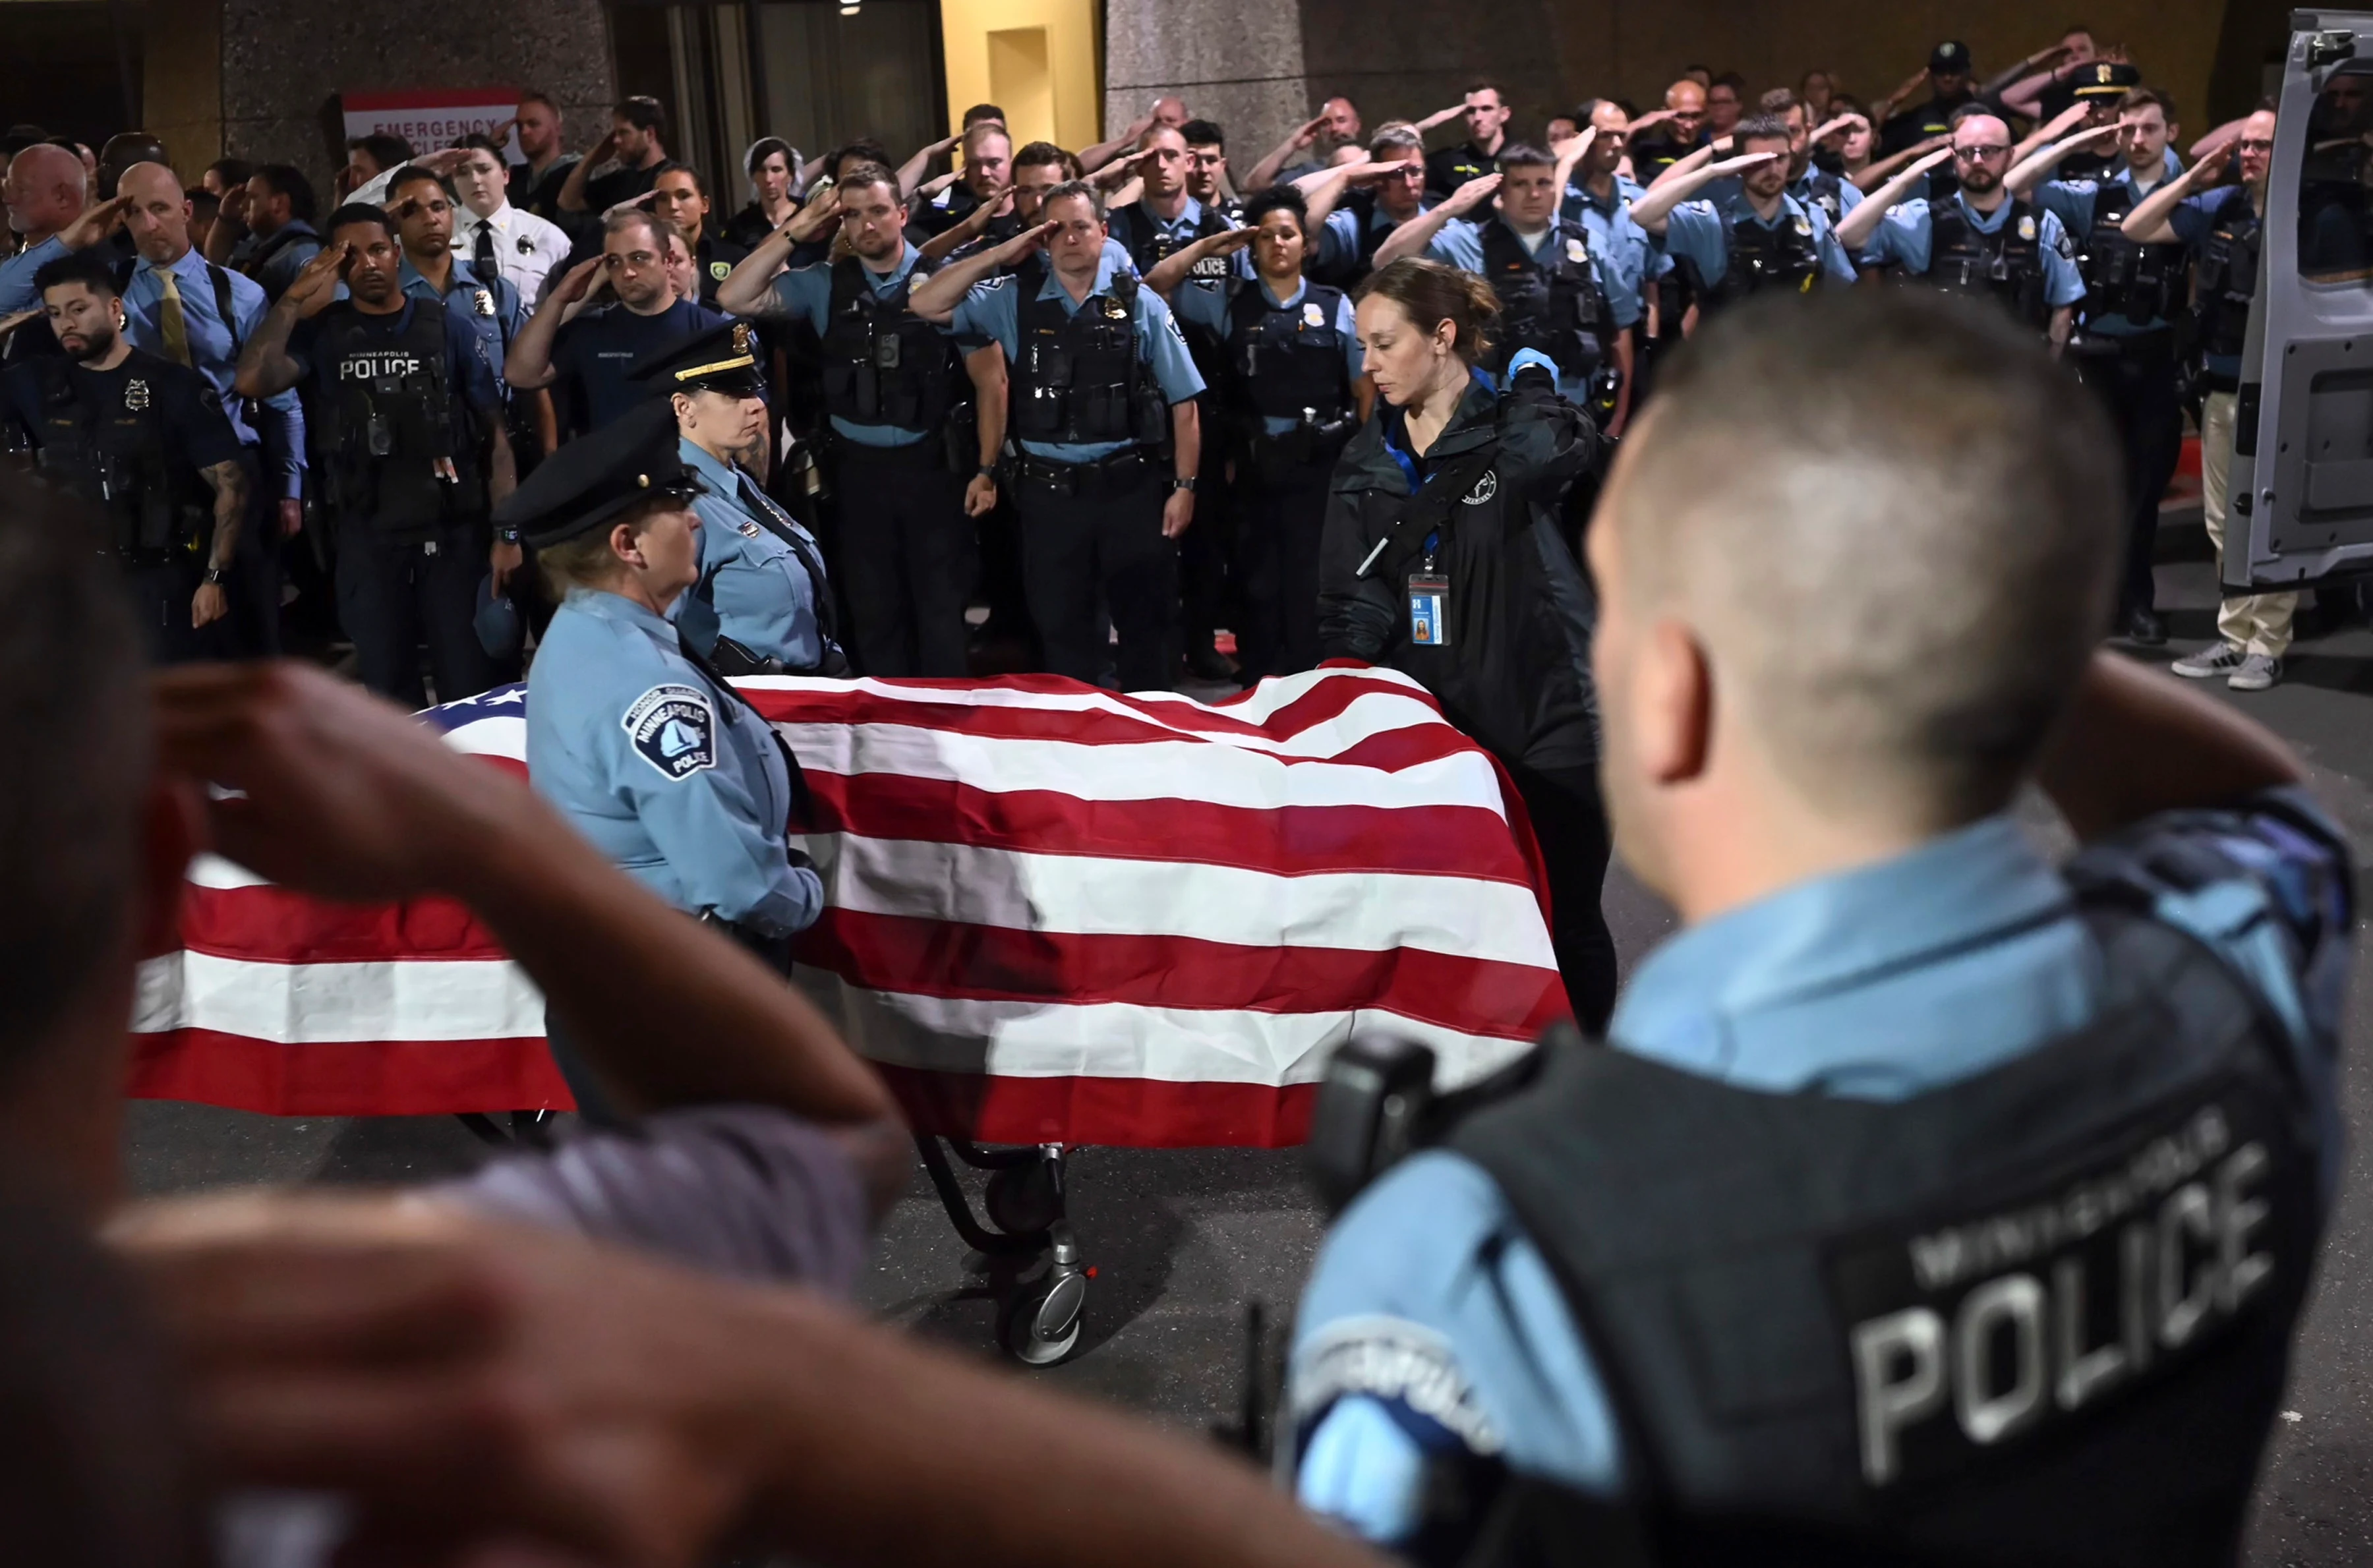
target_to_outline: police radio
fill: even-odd
[[[1552,1025],[1534,1048],[1502,1068],[1452,1091],[1435,1088],[1436,1054],[1430,1047],[1392,1035],[1356,1035],[1329,1058],[1320,1082],[1304,1151],[1304,1168],[1331,1217],[1403,1157],[1443,1141],[1464,1117],[1530,1086],[1552,1054],[1585,1047],[1584,1038],[1571,1022]]]

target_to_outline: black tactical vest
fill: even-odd
[[[2046,301],[2041,247],[2042,215],[2031,204],[2016,199],[2008,204],[2008,214],[1993,232],[1981,232],[1968,218],[1958,201],[1931,198],[1931,262],[1923,281],[1935,287],[1999,298],[2016,317],[2040,330],[2048,324],[2051,312]]]
[[[1156,228],[1156,220],[1140,201],[1118,211],[1128,214],[1125,243],[1141,276],[1152,267],[1200,239],[1228,230],[1233,226],[1209,205],[1202,205],[1191,234],[1177,238]],[[1205,256],[1190,269],[1190,277],[1202,280],[1225,280],[1231,274],[1231,257]]]
[[[2320,1225],[2311,1114],[2281,1030],[2216,956],[2184,932],[2121,909],[2097,907],[2085,917],[2103,956],[2106,1009],[2093,1026],[1973,1078],[1897,1104],[1748,1091],[1614,1050],[1572,1046],[1545,1063],[1535,1087],[1468,1118],[1452,1143],[1492,1176],[1550,1266],[1590,1343],[1623,1430],[1631,1497],[1664,1562],[1918,1562],[2153,1568],[2232,1562],[2262,1445],[2276,1413]]]
[[[1723,213],[1727,263],[1721,277],[1710,286],[1700,281],[1699,295],[1703,309],[1710,311],[1769,289],[1800,294],[1811,290],[1821,270],[1816,235],[1810,218],[1783,207],[1775,225],[1744,221],[1730,212]]]
[[[2189,250],[2180,243],[2140,245],[2124,238],[2122,224],[2135,204],[2133,188],[2122,181],[2101,182],[2096,190],[2092,227],[2083,237],[2077,262],[2088,291],[2080,310],[2087,325],[2118,317],[2137,327],[2155,320],[2165,322],[2181,309],[2187,297]]]
[[[1335,322],[1343,297],[1339,290],[1305,283],[1302,299],[1291,309],[1276,308],[1258,281],[1231,280],[1227,355],[1233,403],[1240,403],[1257,416],[1295,419],[1315,425],[1333,425],[1352,407],[1344,345]]]
[[[2244,350],[2250,306],[2257,291],[2262,235],[2261,219],[2247,199],[2226,203],[2208,239],[2199,267],[2194,308],[2199,317],[2201,348],[2206,355],[2239,357]]]
[[[1596,373],[1605,357],[1604,345],[1614,331],[1610,309],[1600,291],[1590,257],[1586,232],[1580,225],[1561,216],[1555,220],[1537,259],[1504,222],[1494,219],[1480,225],[1483,275],[1500,298],[1502,310],[1500,333],[1484,367],[1498,375],[1516,350],[1529,347],[1547,355],[1566,377],[1585,380]]]
[[[937,431],[957,399],[957,381],[963,376],[946,335],[908,310],[907,299],[915,280],[929,275],[928,263],[920,263],[889,295],[877,297],[860,262],[852,256],[833,264],[828,324],[822,336],[823,384],[826,411],[854,424]]]
[[[1033,260],[1018,270],[1011,286],[1019,291],[1016,308],[1019,357],[1011,380],[1011,428],[1016,438],[1049,443],[1140,442],[1157,445],[1168,437],[1170,423],[1166,400],[1137,349],[1134,322],[1140,278],[1116,272],[1106,291],[1090,297],[1075,312],[1066,315],[1063,300],[1037,298],[1048,276],[1044,260]]]
[[[324,310],[313,356],[327,427],[321,445],[327,474],[325,501],[333,514],[367,521],[378,532],[397,541],[412,541],[483,513],[485,501],[477,472],[476,439],[462,402],[449,384],[444,304],[414,299],[407,327],[392,339],[369,329],[370,319],[345,300]],[[440,477],[439,462],[450,463],[456,478]]]
[[[109,546],[129,564],[146,566],[201,549],[211,526],[210,492],[196,470],[169,441],[157,390],[134,356],[123,386],[123,401],[114,408],[92,407],[79,394],[65,357],[53,355],[32,360],[41,393],[38,465],[109,518]]]

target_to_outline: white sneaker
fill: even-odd
[[[2175,661],[2169,668],[2174,674],[2190,679],[2203,679],[2220,674],[2229,675],[2239,670],[2248,659],[2247,651],[2238,644],[2221,643]]]
[[[2283,672],[2282,661],[2275,657],[2261,654],[2249,654],[2227,680],[2228,688],[2236,691],[2251,692],[2266,690],[2280,681]]]

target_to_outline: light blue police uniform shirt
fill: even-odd
[[[41,267],[51,261],[71,253],[62,240],[53,236],[0,262],[0,316],[40,308],[42,299],[33,281]]]
[[[785,309],[794,317],[805,319],[820,336],[828,329],[834,263],[825,261],[784,273],[773,281],[773,289]],[[910,446],[927,439],[929,432],[885,425],[861,425],[833,415],[831,424],[838,434],[857,444],[883,448]],[[892,294],[910,275],[920,258],[920,249],[908,242],[892,272],[878,273],[859,259],[859,269],[877,298]]]
[[[1899,263],[1910,275],[1926,275],[1932,261],[1933,216],[1928,200],[1909,200],[1889,210],[1881,220],[1867,253],[1873,262]],[[2039,221],[2038,246],[2044,275],[2046,303],[2054,309],[2076,304],[2087,291],[2073,257],[2073,248],[2059,217],[2048,208],[2035,207]],[[1986,216],[1970,208],[1964,194],[1957,190],[1950,198],[1979,233],[1993,234],[2008,220],[2016,204],[2006,200]]]
[[[1140,287],[1132,322],[1140,361],[1149,367],[1165,399],[1173,405],[1199,395],[1206,388],[1167,306],[1152,289]],[[961,341],[999,342],[1011,365],[1019,361],[1019,275],[1008,274],[975,284],[954,310],[951,328]],[[1051,462],[1078,463],[1097,461],[1138,443],[1125,441],[1072,443],[1019,440],[1023,451]],[[1072,299],[1049,263],[1035,298],[1058,300],[1066,316],[1075,316],[1084,302]],[[1102,255],[1090,299],[1106,295],[1118,267],[1109,249]]]
[[[193,366],[215,389],[235,435],[244,446],[261,446],[266,461],[279,474],[282,497],[301,497],[305,467],[305,426],[301,404],[293,388],[262,401],[265,428],[260,432],[247,422],[243,404],[232,391],[237,367],[232,326],[221,321],[208,264],[193,248],[165,269],[173,272],[182,308],[186,338]],[[161,356],[165,351],[158,322],[163,287],[157,265],[141,258],[123,296],[127,336],[135,346]],[[253,341],[268,308],[263,289],[251,278],[226,271],[239,345]]]
[[[1171,304],[1178,319],[1203,328],[1226,340],[1230,330],[1230,290],[1220,280],[1189,280],[1176,291]],[[1359,345],[1349,295],[1338,291],[1331,328],[1338,337],[1345,363],[1347,380],[1355,384],[1363,372],[1362,354]],[[1309,286],[1305,279],[1298,279],[1292,293],[1281,300],[1265,280],[1234,283],[1234,287],[1257,287],[1271,310],[1301,314]],[[1264,427],[1270,436],[1294,429],[1299,420],[1277,415],[1264,415]]]
[[[439,302],[467,322],[479,340],[503,399],[510,394],[502,374],[509,345],[524,326],[526,318],[518,289],[498,275],[490,282],[480,278],[467,259],[457,252],[452,253],[448,286],[442,296],[406,255],[401,259],[399,277],[402,290],[412,298]],[[491,310],[481,313],[476,294],[483,288],[487,292]]]
[[[1140,201],[1110,210],[1106,215],[1109,244],[1118,245],[1125,255],[1135,256],[1131,242],[1134,228],[1143,226],[1152,235],[1165,236],[1173,241],[1173,252],[1203,238],[1198,229],[1206,208],[1192,195],[1185,197],[1177,216],[1164,221]],[[1233,271],[1243,276],[1253,276],[1248,250],[1236,252],[1231,259]]]
[[[2053,214],[2071,236],[2088,235],[2094,225],[2098,193],[2105,181],[2047,181],[2030,193],[2029,199],[2038,206]],[[2098,336],[2123,336],[2161,330],[2169,323],[2157,315],[2138,324],[2120,311],[2094,320],[2085,322],[2087,332]],[[2133,195],[2126,210],[2130,211],[2148,194],[2135,183],[2131,168],[2122,166],[2110,182],[2124,185]],[[2150,188],[2156,192],[2168,177],[2164,176]]]
[[[1502,222],[1496,216],[1479,222],[1458,218],[1449,219],[1427,245],[1427,258],[1481,275],[1486,273],[1483,224]],[[1586,228],[1584,239],[1596,287],[1607,300],[1618,329],[1635,323],[1642,312],[1638,290],[1620,287],[1620,274],[1613,270],[1596,249],[1590,246]],[[1557,375],[1559,394],[1572,404],[1586,404],[1590,398],[1590,378],[1572,378],[1561,371]],[[1558,229],[1548,228],[1529,239],[1510,228],[1509,231],[1537,262]],[[1602,345],[1607,362],[1613,363],[1613,345]]]
[[[815,872],[789,862],[786,825],[792,802],[787,769],[764,720],[744,704],[719,692],[684,656],[674,626],[619,594],[579,589],[555,612],[530,673],[527,751],[531,780],[604,855],[677,908],[744,923],[779,936],[803,930],[816,919],[824,902]]]
[[[1316,257],[1310,266],[1322,276],[1354,264],[1362,251],[1358,209],[1347,205],[1331,209],[1320,228]],[[1391,218],[1380,203],[1369,208],[1369,243],[1366,249],[1371,252],[1404,220]],[[1436,204],[1421,199],[1413,216],[1421,216]]]
[[[777,658],[790,669],[813,670],[823,661],[824,639],[816,611],[817,585],[795,549],[754,513],[742,472],[687,439],[680,439],[680,454],[706,488],[692,505],[702,522],[697,540],[702,587],[684,592],[671,608],[671,619],[693,630],[707,606],[713,605],[717,631],[762,656]],[[798,533],[820,564],[823,553],[798,522],[777,511],[775,519]],[[693,647],[707,647],[707,636],[695,635]]]
[[[1821,210],[1783,192],[1770,221],[1759,217],[1744,191],[1724,198],[1683,202],[1667,215],[1666,233],[1658,242],[1668,254],[1691,261],[1708,286],[1717,283],[1728,270],[1730,225],[1750,225],[1770,230],[1791,224],[1811,231],[1819,275],[1832,281],[1852,284],[1858,275]]]
[[[1619,283],[1620,298],[1613,298],[1619,326],[1635,325],[1643,312],[1641,293],[1645,279],[1669,269],[1671,261],[1654,250],[1645,231],[1631,217],[1631,207],[1645,192],[1638,182],[1619,174],[1612,175],[1610,188],[1603,201],[1580,183],[1569,183],[1561,208],[1561,216],[1583,227],[1604,274]]]
[[[1755,1092],[1898,1101],[1998,1067],[2092,1022],[2099,1009],[2099,956],[2063,877],[2007,817],[1997,815],[1880,863],[1803,883],[1685,930],[1649,957],[1634,974],[1608,1029],[1610,1047]],[[1397,1164],[1350,1206],[1328,1233],[1301,1305],[1289,1398],[1300,1500],[1378,1542],[1401,1540],[1418,1521],[1428,1453],[1497,1445],[1510,1469],[1606,1496],[1622,1486],[1626,1457],[1594,1360],[1543,1258],[1484,1170],[1457,1153],[1431,1150]],[[2198,936],[2227,959],[2282,1023],[2314,1111],[2325,1210],[2335,1192],[2342,1135],[2335,1078],[2354,915],[2354,873],[2345,839],[2302,790],[2277,790],[2229,810],[2168,813],[2081,850],[2069,870],[2132,891],[2156,917]],[[1333,1398],[1303,1381],[1327,1347],[1366,1341],[1391,1352],[1374,1361],[1410,1381]]]

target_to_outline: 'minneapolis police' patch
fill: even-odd
[[[696,688],[672,684],[655,686],[637,700],[620,720],[637,752],[671,780],[681,780],[696,771],[715,766],[715,719],[707,695]]]

